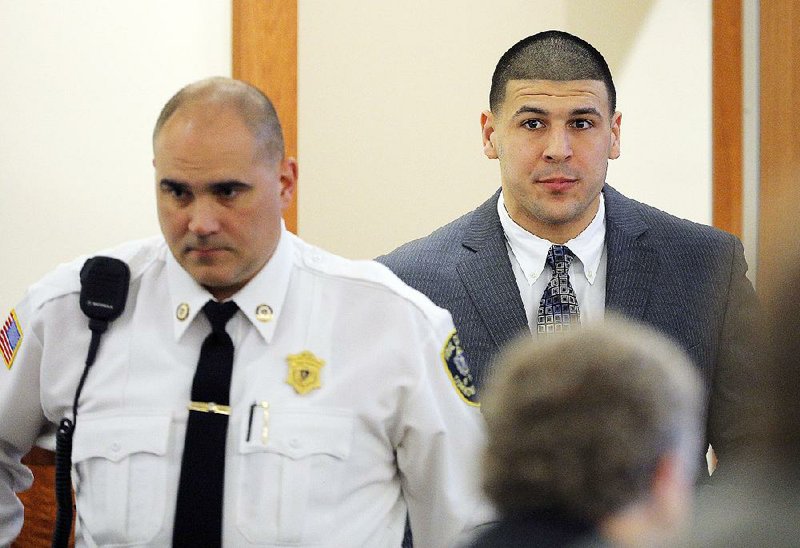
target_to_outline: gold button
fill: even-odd
[[[176,312],[176,316],[178,320],[183,321],[189,316],[190,309],[188,303],[181,303],[177,308]]]
[[[273,316],[273,312],[270,306],[265,304],[260,304],[256,309],[256,319],[261,322],[268,322],[272,320]]]

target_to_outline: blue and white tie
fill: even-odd
[[[554,245],[549,249],[546,261],[552,269],[552,276],[544,292],[539,305],[537,317],[537,333],[554,333],[569,330],[580,325],[580,312],[575,293],[569,279],[569,267],[574,256],[567,246],[559,245]]]

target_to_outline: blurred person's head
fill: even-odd
[[[650,329],[619,319],[613,319],[545,340],[524,336],[500,355],[482,404],[488,427],[488,442],[484,462],[484,488],[503,516],[516,517],[546,513],[589,524],[614,543],[626,544],[631,540],[667,538],[679,530],[689,509],[701,434],[701,383],[688,357],[678,347]]]

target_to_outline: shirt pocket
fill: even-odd
[[[97,545],[125,546],[147,543],[162,529],[166,506],[165,498],[167,467],[166,457],[171,421],[170,415],[157,416],[107,416],[101,417],[81,416],[76,425],[72,456],[76,489],[76,503],[79,514],[81,532]]]
[[[341,489],[341,482],[353,442],[354,418],[351,411],[331,408],[303,408],[269,409],[268,415],[256,406],[251,420],[243,425],[238,454],[240,461],[239,474],[236,480],[237,494],[237,527],[247,540],[254,543],[306,544],[322,542],[335,525],[333,509],[338,507],[344,494]]]

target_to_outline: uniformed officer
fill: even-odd
[[[285,229],[280,217],[295,191],[297,163],[285,155],[279,122],[270,101],[252,86],[233,80],[217,77],[186,86],[166,104],[155,127],[153,143],[158,213],[163,237],[128,243],[102,254],[121,259],[131,268],[125,312],[108,327],[80,396],[72,457],[77,506],[76,545],[170,545],[173,536],[188,418],[193,413],[226,414],[221,537],[225,546],[400,546],[407,512],[416,544],[427,547],[450,546],[459,534],[486,517],[474,472],[483,438],[482,421],[451,317],[375,262],[344,260],[305,243]],[[55,425],[71,412],[91,335],[79,304],[81,260],[60,267],[33,286],[3,325],[0,340],[5,368],[0,366],[0,546],[13,541],[22,526],[23,510],[15,494],[31,485],[31,473],[19,460],[35,444],[52,448]],[[224,327],[234,347],[229,406],[191,400],[200,349],[212,330],[202,310],[209,300],[235,302],[233,316]]]

